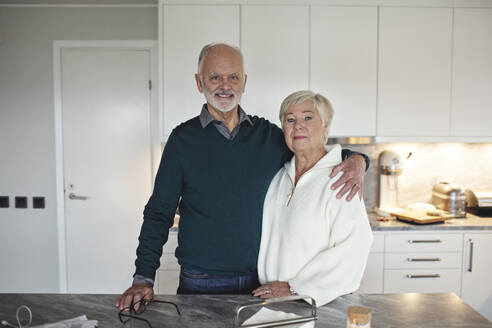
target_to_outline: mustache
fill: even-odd
[[[218,91],[214,92],[214,96],[221,96],[219,95],[225,96],[223,95],[227,96],[231,96],[231,95],[235,97],[236,97],[236,93],[234,91],[230,90],[216,90]]]

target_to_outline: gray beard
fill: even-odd
[[[207,102],[211,104],[214,108],[222,112],[228,112],[232,110],[239,104],[242,94],[237,94],[233,92],[232,93],[234,97],[232,103],[231,101],[230,105],[225,108],[222,107],[222,104],[215,99],[214,94],[210,93],[208,89],[204,86],[204,94]]]

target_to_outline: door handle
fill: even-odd
[[[440,274],[420,274],[422,275],[416,274],[407,274],[406,277],[411,279],[414,278],[440,278]]]
[[[474,243],[472,239],[469,239],[470,246],[469,257],[469,266],[468,271],[471,272],[472,272],[473,260],[473,253]]]
[[[436,240],[408,240],[408,243],[412,244],[413,243],[442,243],[442,240],[438,239],[434,239]]]
[[[438,262],[442,260],[439,258],[407,258],[407,261],[410,262]]]
[[[76,195],[73,193],[69,193],[68,198],[72,200],[86,200],[89,198],[85,196],[80,196]]]

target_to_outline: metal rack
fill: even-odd
[[[277,327],[289,325],[297,323],[303,323],[317,320],[316,307],[316,302],[312,297],[304,295],[297,295],[293,296],[288,296],[286,297],[269,299],[241,304],[236,307],[235,314],[235,328],[256,328]],[[258,307],[262,307],[276,303],[283,303],[287,302],[298,301],[299,300],[305,300],[311,304],[311,315],[299,317],[283,320],[272,321],[261,323],[256,324],[240,325],[239,320],[240,312],[245,309],[249,308]]]

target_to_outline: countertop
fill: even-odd
[[[479,314],[454,294],[413,294],[351,294],[340,297],[334,301],[318,309],[318,319],[315,327],[346,327],[346,311],[349,306],[356,305],[368,307],[372,312],[372,327],[415,327],[424,328],[445,327],[449,328],[460,327],[492,327],[492,323]],[[99,327],[123,327],[118,318],[118,311],[114,306],[117,295],[35,294],[0,294],[0,319],[15,323],[15,309],[22,304],[29,306],[33,313],[33,325],[63,320],[85,314],[91,320],[99,320]],[[183,313],[179,317],[172,306],[164,304],[152,303],[143,316],[150,321],[153,327],[199,327],[203,328],[220,327],[234,327],[234,310],[238,304],[258,300],[257,298],[245,295],[156,295],[155,299],[175,302]],[[125,327],[146,327],[144,326],[127,324]],[[289,306],[299,306],[294,303]]]
[[[441,231],[464,230],[492,230],[492,218],[479,217],[468,213],[466,218],[448,220],[443,223],[427,224],[421,225],[408,223],[392,218],[385,222],[377,220],[380,216],[373,212],[368,213],[372,231],[413,231],[411,230],[419,231],[425,230],[432,231],[437,230]]]
[[[462,219],[456,219],[448,220],[444,223],[427,224],[421,225],[408,223],[392,218],[385,222],[377,220],[380,216],[373,212],[368,212],[371,227],[373,231],[429,231],[438,230],[442,231],[465,230],[492,230],[492,217],[480,217],[467,213],[467,217]],[[178,229],[179,216],[176,214],[174,226],[169,230],[177,233]]]

